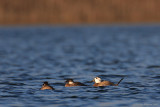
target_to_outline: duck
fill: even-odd
[[[68,79],[64,82],[66,82],[65,87],[69,87],[80,86],[88,86],[84,84],[79,82],[74,82],[73,79]]]
[[[96,83],[92,85],[95,87],[106,86],[118,86],[119,84],[124,78],[123,78],[116,84],[112,83],[114,82],[106,81],[101,81],[101,78],[100,77],[96,77],[93,79],[93,83],[94,82]]]
[[[41,90],[54,90],[54,88],[52,86],[51,87],[47,81],[45,81],[40,89]]]

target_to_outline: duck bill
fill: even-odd
[[[88,82],[94,82],[94,80],[90,81]]]

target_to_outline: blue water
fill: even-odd
[[[16,107],[20,107],[24,106],[28,107],[32,107],[36,106],[41,107],[81,107],[92,107],[121,106],[130,106],[139,107],[148,106],[152,107],[154,106],[158,107],[160,104],[159,99],[160,101],[160,26],[52,26],[46,26],[42,27],[0,27],[0,106]],[[96,76],[100,77],[104,80],[108,80],[117,83],[124,76],[124,80],[117,86],[109,86],[101,88],[94,88],[90,82]],[[77,81],[87,84],[89,86],[77,87],[64,87],[65,78],[72,78]],[[56,90],[53,91],[49,90],[39,90],[44,81],[48,81]]]

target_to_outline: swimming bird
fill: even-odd
[[[51,86],[49,84],[47,81],[45,81],[42,86],[40,90],[46,90],[46,89],[50,90],[54,90],[55,89]]]
[[[95,84],[92,86],[96,87],[103,86],[110,86],[108,85],[113,86],[118,86],[119,84],[124,78],[123,78],[116,84],[112,83],[114,82],[106,81],[101,81],[101,78],[98,77],[94,78],[93,82],[94,80]]]
[[[66,82],[65,87],[69,87],[78,86],[87,86],[85,84],[78,82],[74,82],[73,79],[67,79]]]

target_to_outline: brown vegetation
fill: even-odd
[[[160,0],[0,0],[0,24],[4,25],[7,24],[85,24],[83,23],[91,24],[102,23],[100,24],[109,23],[126,23],[131,22],[129,23],[148,22],[159,22],[160,20],[160,10],[159,3],[160,5]]]

